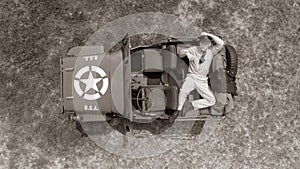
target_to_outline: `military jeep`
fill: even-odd
[[[186,56],[180,53],[181,49],[187,48],[198,44],[198,38],[168,38],[160,41],[154,44],[139,46],[133,48],[130,44],[130,38],[127,34],[124,38],[111,49],[106,49],[102,46],[80,46],[70,49],[67,55],[61,58],[61,96],[62,112],[69,114],[70,119],[76,121],[77,128],[86,134],[109,132],[108,128],[112,128],[125,133],[130,131],[133,126],[142,130],[148,130],[157,134],[161,130],[176,121],[200,121],[202,125],[209,118],[220,118],[233,109],[233,97],[236,93],[237,55],[234,48],[227,44],[213,59],[209,75],[209,85],[214,92],[216,97],[216,104],[212,107],[196,111],[183,112],[175,113],[178,105],[178,94],[186,74],[189,62]],[[186,100],[193,100],[201,98],[197,91],[192,91]],[[212,116],[212,111],[218,112],[220,116]]]

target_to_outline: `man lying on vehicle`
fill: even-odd
[[[216,36],[205,32],[202,32],[199,38],[199,46],[193,46],[189,48],[181,50],[180,52],[188,57],[189,63],[188,73],[184,81],[179,93],[179,99],[178,97],[179,102],[178,106],[177,111],[181,111],[186,100],[187,95],[193,90],[196,89],[198,93],[202,96],[202,99],[192,101],[186,103],[185,108],[185,112],[192,109],[196,110],[201,109],[215,105],[216,100],[214,95],[208,84],[208,76],[209,70],[213,57],[223,48],[224,42],[223,40]],[[213,45],[212,44],[208,37],[212,38],[212,40],[217,44]]]

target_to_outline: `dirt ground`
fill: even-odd
[[[300,49],[300,0],[267,0],[263,1],[255,0],[242,1],[238,0],[227,1],[221,0],[204,1],[190,0],[149,0],[145,1],[133,0],[89,0],[85,1],[73,0],[0,0],[0,7],[0,104],[0,168],[183,168],[300,168],[300,127],[299,120],[300,86],[299,63]],[[213,136],[201,145],[196,142],[181,144],[169,151],[158,156],[141,159],[129,159],[108,152],[100,148],[88,138],[82,138],[72,123],[68,122],[67,116],[60,113],[60,94],[59,57],[64,56],[71,47],[82,45],[86,42],[89,36],[102,26],[111,21],[126,15],[140,12],[160,12],[172,14],[193,23],[205,31],[221,35],[228,43],[235,47],[240,57],[237,82],[239,95],[235,101],[235,109],[221,122]]]

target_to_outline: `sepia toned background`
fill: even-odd
[[[149,0],[145,1],[135,0],[89,0],[85,1],[75,0],[0,0],[0,7],[0,162],[0,168],[171,168],[300,168],[300,126],[299,122],[300,100],[299,92],[300,86],[299,61],[300,49],[300,0],[268,0],[264,1],[256,0],[241,1],[237,0],[228,1],[222,0]],[[239,95],[235,100],[235,109],[221,122],[213,136],[203,144],[191,141],[179,145],[165,153],[155,157],[140,159],[129,159],[109,153],[99,147],[88,138],[83,138],[66,116],[60,112],[60,92],[59,57],[65,55],[70,48],[84,44],[93,33],[107,23],[126,15],[140,12],[161,12],[171,14],[196,25],[203,31],[221,35],[227,43],[235,47],[239,56],[239,66],[237,82]]]

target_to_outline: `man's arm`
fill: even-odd
[[[220,38],[216,36],[209,33],[203,32],[202,31],[201,35],[208,36],[212,38],[216,43],[218,45],[223,46],[224,45],[224,41]]]
[[[202,35],[211,37],[215,42],[217,44],[209,48],[212,50],[213,56],[218,53],[222,49],[224,45],[224,41],[220,38],[216,36],[209,33],[203,32],[200,34]]]
[[[186,55],[187,56],[189,60],[193,60],[194,58],[194,56],[190,53],[189,49],[183,49],[182,48],[181,53]]]

